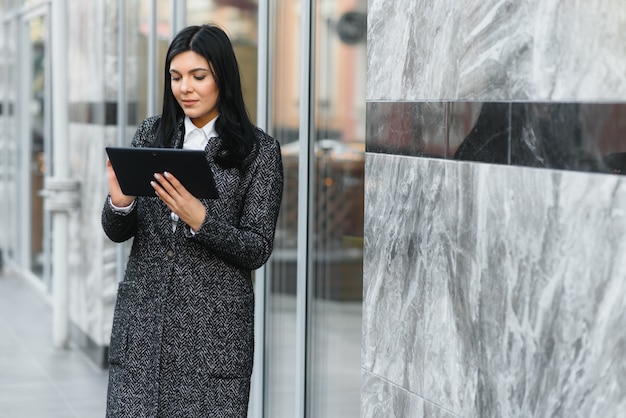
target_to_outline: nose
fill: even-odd
[[[183,77],[182,81],[181,79],[181,84],[180,88],[181,92],[186,93],[191,91],[192,90],[191,85],[186,77]]]

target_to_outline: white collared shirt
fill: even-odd
[[[207,123],[204,127],[200,128],[196,127],[188,116],[185,116],[184,122],[185,134],[183,145],[183,149],[189,149],[204,150],[210,138],[219,136],[215,130],[215,124],[217,117]]]

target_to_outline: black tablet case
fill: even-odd
[[[155,191],[149,183],[154,180],[154,173],[162,173],[166,171],[174,175],[191,194],[198,198],[217,198],[218,194],[212,172],[203,150],[174,149],[170,148],[109,147],[105,147],[106,151],[110,160],[123,193],[132,196],[155,196]]]

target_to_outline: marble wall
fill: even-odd
[[[590,6],[588,2],[563,0],[414,0],[406,3],[390,0],[368,0],[368,75],[367,100],[487,100],[622,101],[626,94],[626,43],[622,41],[626,27],[626,8],[622,0],[601,0]]]
[[[623,382],[626,333],[626,242],[626,181],[620,176],[466,163],[376,154],[369,154],[366,162],[365,275],[362,360],[364,380],[363,395],[365,416],[419,416],[402,414],[396,409],[394,391],[406,402],[440,406],[442,413],[463,416],[616,416],[617,411],[626,410],[626,386]]]
[[[626,178],[620,175],[626,144],[626,77],[626,45],[619,39],[626,29],[626,7],[618,0],[599,1],[592,9],[580,2],[525,0],[412,1],[408,5],[390,0],[370,0],[368,14],[367,153],[366,157],[362,385],[362,417],[431,417],[597,416],[618,417],[626,408],[626,385],[623,381],[626,350],[626,247],[622,240],[626,227]]]

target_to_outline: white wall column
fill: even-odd
[[[68,154],[68,120],[67,43],[67,7],[66,0],[56,0],[51,3],[51,48],[54,65],[52,71],[52,106],[53,112],[52,119],[52,148],[53,154],[51,176],[45,178],[45,208],[52,213],[52,299],[53,317],[52,332],[53,344],[55,348],[66,348],[69,341],[68,263],[68,238],[69,212],[76,209],[78,201],[77,195],[78,183],[69,179]]]

